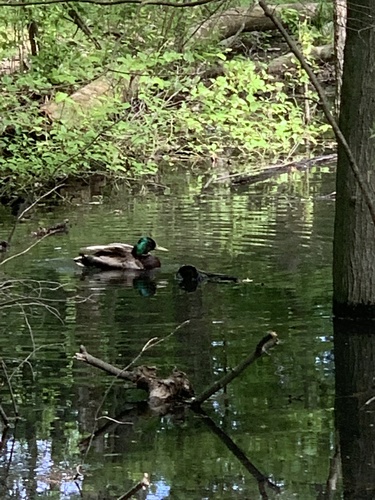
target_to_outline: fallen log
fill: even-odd
[[[269,64],[267,70],[268,74],[283,74],[285,70],[299,68],[300,65],[295,55],[291,52],[283,55],[272,60]],[[334,56],[334,49],[333,44],[328,44],[323,46],[311,47],[309,54],[309,58],[315,61],[322,61],[327,62],[333,60]]]
[[[229,9],[222,13],[215,14],[197,27],[192,29],[189,43],[204,40],[213,36],[217,37],[221,40],[228,38],[239,32],[259,31],[276,30],[275,26],[271,19],[265,15],[263,10],[257,4],[253,8],[243,7],[238,7]],[[312,20],[317,16],[319,8],[319,3],[300,3],[284,4],[273,7],[272,11],[279,16],[284,12],[288,10],[292,11],[297,14],[300,20]],[[294,21],[296,16],[292,16]]]
[[[87,109],[89,110],[101,104],[101,98],[114,96],[113,95],[114,82],[110,80],[107,76],[102,76],[84,86],[69,96],[69,99],[58,102],[52,100],[48,102],[41,107],[41,111],[52,121],[60,120],[70,125],[74,125],[82,121],[82,115]]]
[[[252,174],[248,174],[238,173],[216,178],[213,182],[229,181],[233,184],[253,184],[264,181],[276,175],[278,175],[288,171],[297,170],[306,170],[318,164],[333,164],[337,159],[337,153],[332,153],[298,161],[289,162],[272,165],[265,167],[259,172]]]

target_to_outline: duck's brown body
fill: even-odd
[[[79,256],[74,259],[77,264],[83,267],[95,267],[104,270],[114,269],[119,270],[132,270],[134,271],[149,270],[160,267],[160,260],[148,252],[157,247],[153,240],[145,238],[140,240],[135,246],[123,243],[113,243],[106,245],[98,245],[90,246],[80,249]],[[143,244],[143,241],[152,242],[148,244]]]

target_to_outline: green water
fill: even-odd
[[[69,234],[47,238],[26,254],[1,267],[2,278],[21,280],[12,291],[31,298],[20,304],[0,309],[0,349],[11,380],[21,420],[8,434],[1,449],[0,498],[36,498],[40,496],[65,499],[85,499],[119,498],[148,472],[153,483],[147,492],[138,493],[138,498],[159,499],[260,499],[258,483],[203,419],[189,411],[161,417],[152,414],[143,403],[144,394],[73,358],[82,343],[95,356],[121,367],[132,361],[150,338],[166,336],[185,320],[191,321],[158,346],[144,353],[139,363],[157,366],[164,375],[176,366],[186,373],[198,393],[248,355],[267,331],[276,330],[282,342],[221,392],[216,394],[203,406],[214,422],[239,446],[253,465],[281,489],[281,498],[316,499],[325,488],[335,447],[333,337],[331,317],[331,261],[334,203],[317,197],[334,190],[334,177],[329,166],[308,171],[285,174],[265,183],[235,189],[217,183],[202,192],[200,180],[168,178],[166,186],[134,192],[123,189],[107,198],[91,198],[88,193],[70,193],[70,203],[58,208],[39,208],[29,220],[17,227],[10,254],[23,250],[34,241],[29,233],[40,225],[48,226],[69,217],[71,228]],[[72,260],[79,248],[88,244],[122,241],[134,244],[141,235],[150,235],[170,252],[158,254],[163,264],[151,282],[103,274],[83,276]],[[209,271],[228,273],[250,281],[237,284],[204,284],[190,294],[179,287],[174,275],[179,266],[188,263]],[[77,444],[96,428],[106,425],[83,457]],[[7,237],[13,219],[5,209],[1,209],[0,239]],[[4,409],[12,416],[13,408],[6,383],[0,393]],[[96,410],[102,402],[98,417],[107,416],[126,423],[119,425],[101,418],[95,427]],[[73,481],[77,465],[82,464],[83,480]],[[39,298],[47,299],[48,308],[34,304]],[[265,486],[269,498],[276,498],[276,492]]]

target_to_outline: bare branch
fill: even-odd
[[[9,426],[9,419],[3,408],[1,404],[0,405],[0,416],[2,420],[5,427],[6,428],[10,427]]]
[[[141,6],[148,5],[155,5],[180,8],[193,7],[203,5],[217,1],[218,0],[199,0],[183,3],[178,3],[159,0],[110,0],[37,0],[30,2],[0,2],[0,6],[9,7],[27,7],[39,5],[46,5],[64,3],[64,4],[71,3],[87,3],[106,6],[109,6],[125,4],[137,4]]]
[[[14,394],[10,379],[7,372],[7,368],[5,363],[1,358],[1,363],[5,377],[8,387],[12,401],[14,410],[15,417],[18,418],[19,416],[17,405],[16,403]]]
[[[95,421],[99,420],[99,413],[105,401],[117,378],[125,378],[124,373],[130,374],[129,368],[137,362],[145,351],[163,342],[176,333],[181,328],[190,322],[190,320],[186,320],[175,328],[172,332],[162,339],[152,338],[144,345],[138,355],[125,367],[121,370],[99,360],[103,364],[105,371],[112,374],[116,374],[116,377],[109,386],[105,392],[95,414]],[[84,358],[90,357],[90,362],[99,359],[88,354],[85,348],[81,345],[81,353],[76,353],[75,358],[83,361],[88,362],[86,359],[82,359],[82,347],[84,350]],[[84,463],[94,438],[95,438],[95,429],[93,429],[91,433],[82,463]],[[93,366],[99,366],[94,364]]]
[[[118,498],[117,500],[127,500],[137,493],[140,489],[144,489],[144,490],[148,488],[150,484],[149,475],[146,473],[144,473],[144,476],[142,480],[128,491],[128,492]]]
[[[53,188],[46,193],[45,193],[38,198],[29,206],[24,210],[21,213],[17,218],[18,219],[20,219],[37,204],[43,199],[58,189],[64,186],[66,184],[61,184],[59,185],[58,185]]]
[[[4,265],[6,263],[15,258],[25,254],[47,237],[48,237],[54,234],[59,231],[55,231],[47,234],[43,236],[27,248],[21,252],[20,252],[9,257],[1,262],[0,263],[0,267]]]
[[[312,84],[316,90],[319,96],[324,114],[328,122],[331,126],[335,134],[337,140],[341,145],[347,156],[350,167],[364,198],[370,213],[373,222],[375,225],[375,207],[372,193],[363,177],[348,143],[333,115],[330,110],[330,106],[324,91],[313,71],[298,48],[295,42],[283,26],[280,20],[276,17],[263,0],[259,0],[259,4],[265,13],[273,22],[300,63],[302,67],[307,74]]]
[[[230,383],[233,379],[237,377],[249,366],[265,353],[270,348],[277,344],[278,340],[277,334],[275,332],[271,332],[264,337],[263,337],[256,347],[255,351],[232,370],[217,381],[210,387],[205,390],[197,397],[193,399],[192,404],[193,407],[198,407],[205,401],[218,391]]]

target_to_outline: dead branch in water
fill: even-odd
[[[142,489],[146,490],[150,485],[149,475],[146,473],[144,473],[143,479],[132,488],[126,493],[118,498],[117,500],[128,500],[140,490]]]
[[[288,171],[297,170],[307,170],[312,167],[321,164],[331,163],[337,160],[337,154],[335,153],[315,157],[308,159],[304,159],[297,161],[293,161],[268,165],[262,169],[259,173],[249,174],[237,173],[219,177],[213,180],[214,183],[230,180],[234,184],[254,184],[268,179],[274,176]]]
[[[279,341],[275,332],[271,332],[263,337],[256,347],[253,353],[244,360],[231,371],[204,391],[196,398],[191,401],[189,399],[194,395],[194,391],[185,373],[175,368],[167,378],[161,378],[157,377],[157,367],[141,366],[137,367],[132,370],[124,369],[120,369],[104,361],[89,354],[84,346],[80,346],[80,352],[75,354],[75,359],[84,362],[118,378],[129,381],[134,384],[137,388],[147,391],[149,396],[148,399],[150,406],[156,409],[168,403],[176,401],[189,401],[193,407],[197,408],[205,401],[215,393],[227,385],[237,377],[249,366],[265,353]]]
[[[147,391],[149,395],[149,402],[152,407],[157,407],[168,402],[183,399],[187,399],[193,395],[193,390],[189,381],[184,372],[174,369],[170,375],[166,378],[161,378],[157,377],[157,368],[143,365],[137,367],[132,370],[120,369],[104,361],[89,354],[84,346],[80,346],[80,352],[75,354],[75,359],[85,362],[90,365],[98,368],[118,378],[129,381],[134,384],[137,388]]]
[[[210,387],[205,390],[197,397],[192,401],[192,407],[198,407],[214,394],[223,388],[236,378],[249,366],[253,363],[271,348],[278,343],[278,338],[276,332],[271,332],[264,336],[256,347],[254,352],[239,364],[232,370],[217,381]]]

